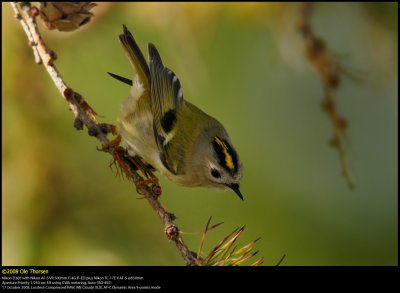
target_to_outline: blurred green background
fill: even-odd
[[[204,249],[207,253],[227,234],[236,227],[247,226],[238,243],[244,245],[260,236],[255,247],[264,258],[264,265],[275,265],[285,253],[284,265],[397,265],[398,253],[398,127],[398,24],[397,3],[315,3],[311,21],[315,34],[323,38],[341,65],[361,79],[358,83],[344,77],[334,94],[339,113],[349,121],[347,152],[350,169],[355,178],[357,188],[350,190],[342,174],[338,151],[329,144],[333,134],[331,122],[321,108],[324,93],[320,77],[305,57],[304,44],[296,29],[300,15],[298,3],[101,3],[93,9],[94,19],[75,32],[48,31],[39,23],[45,41],[58,55],[56,65],[68,85],[81,94],[100,116],[98,121],[116,124],[120,102],[128,95],[129,87],[108,77],[106,71],[132,78],[133,71],[117,39],[125,23],[147,57],[147,42],[156,44],[164,61],[180,78],[185,98],[222,122],[228,130],[245,166],[241,187],[245,202],[240,201],[234,193],[177,186],[160,176],[163,193],[161,200],[168,210],[177,216],[176,224],[185,232],[202,231],[209,217],[224,224],[207,234]],[[174,244],[166,239],[161,221],[146,201],[141,199],[130,182],[116,178],[108,166],[112,157],[95,149],[101,145],[98,141],[73,127],[73,116],[43,67],[35,64],[27,39],[9,3],[2,3],[2,265],[185,265]],[[184,240],[191,250],[198,251],[201,235],[186,234]]]

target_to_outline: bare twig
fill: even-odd
[[[38,9],[31,6],[29,2],[20,2],[20,10],[16,2],[10,2],[32,46],[35,56],[36,63],[40,59],[63,98],[66,100],[75,117],[74,123],[74,127],[79,130],[83,129],[84,124],[88,129],[88,134],[97,138],[103,146],[103,149],[111,154],[116,161],[121,160],[121,157],[118,157],[121,147],[110,145],[110,140],[106,137],[108,132],[115,134],[115,126],[103,123],[99,124],[96,119],[96,113],[87,103],[80,94],[68,87],[53,62],[56,58],[55,53],[48,48],[42,38],[35,19],[38,14]],[[161,205],[157,198],[159,191],[144,184],[137,184],[143,181],[143,179],[130,164],[124,164],[125,175],[132,179],[138,191],[145,197],[156,212],[164,224],[167,237],[175,242],[179,250],[187,265],[200,265],[200,263],[184,243],[178,228],[173,222],[175,218],[173,214],[167,212]]]
[[[310,22],[313,5],[312,3],[304,2],[301,7],[301,18],[299,24],[299,30],[305,42],[307,56],[312,65],[316,68],[321,78],[324,85],[325,94],[325,98],[323,102],[323,108],[327,113],[332,122],[334,135],[332,142],[338,149],[342,167],[342,172],[348,183],[350,188],[354,188],[354,181],[349,169],[346,157],[346,152],[343,141],[345,135],[345,131],[348,126],[348,122],[344,118],[340,117],[335,103],[333,92],[340,84],[340,78],[341,66],[333,60],[323,39],[316,37],[313,32]]]
[[[16,4],[16,2],[12,2],[10,3],[15,13],[15,18],[19,20],[27,36],[29,41],[29,45],[32,47],[35,59],[35,61],[37,64],[41,64],[42,62],[36,47],[36,42],[35,44],[31,33],[30,32],[28,27],[22,17]]]

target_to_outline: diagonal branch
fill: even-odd
[[[17,6],[16,2],[10,2],[11,5],[15,13],[15,18],[19,20],[27,36],[29,41],[29,45],[32,47],[35,58],[35,62],[38,64],[40,64],[43,62],[42,61],[37,50],[36,45],[34,42],[34,40],[30,31],[25,21],[22,17]]]
[[[112,144],[107,137],[108,133],[116,134],[114,125],[103,123],[98,123],[96,119],[96,113],[87,103],[81,95],[73,90],[67,85],[54,64],[56,57],[55,53],[48,48],[42,38],[35,19],[39,12],[37,8],[31,6],[29,2],[20,2],[20,9],[16,2],[10,2],[16,17],[20,22],[26,34],[34,52],[36,63],[41,64],[46,68],[53,82],[63,97],[67,102],[75,117],[74,126],[77,130],[82,130],[84,125],[87,127],[89,135],[97,138],[103,146],[103,150],[111,154],[116,162],[124,164],[120,167],[128,178],[132,179],[139,193],[143,194],[162,221],[165,227],[165,232],[168,239],[175,242],[179,250],[187,265],[200,265],[200,263],[184,243],[178,227],[174,224],[175,216],[165,210],[157,199],[159,190],[152,188],[145,184],[138,184],[144,180],[136,171],[135,167],[126,162],[126,158],[120,156],[121,147]]]

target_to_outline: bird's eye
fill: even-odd
[[[221,176],[220,172],[213,168],[211,170],[211,175],[216,178],[220,178]]]

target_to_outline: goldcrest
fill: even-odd
[[[130,32],[124,25],[123,34],[119,35],[119,39],[127,55],[137,74],[132,80],[109,73],[113,77],[132,86],[129,96],[121,103],[121,114],[118,120],[120,134],[128,149],[130,155],[140,158],[173,182],[185,186],[202,186],[220,189],[232,189],[243,201],[243,197],[239,189],[239,183],[242,176],[242,164],[236,151],[232,144],[228,134],[222,124],[183,98],[183,94],[179,79],[171,70],[164,66],[159,53],[152,43],[148,44],[149,63],[148,64]]]

